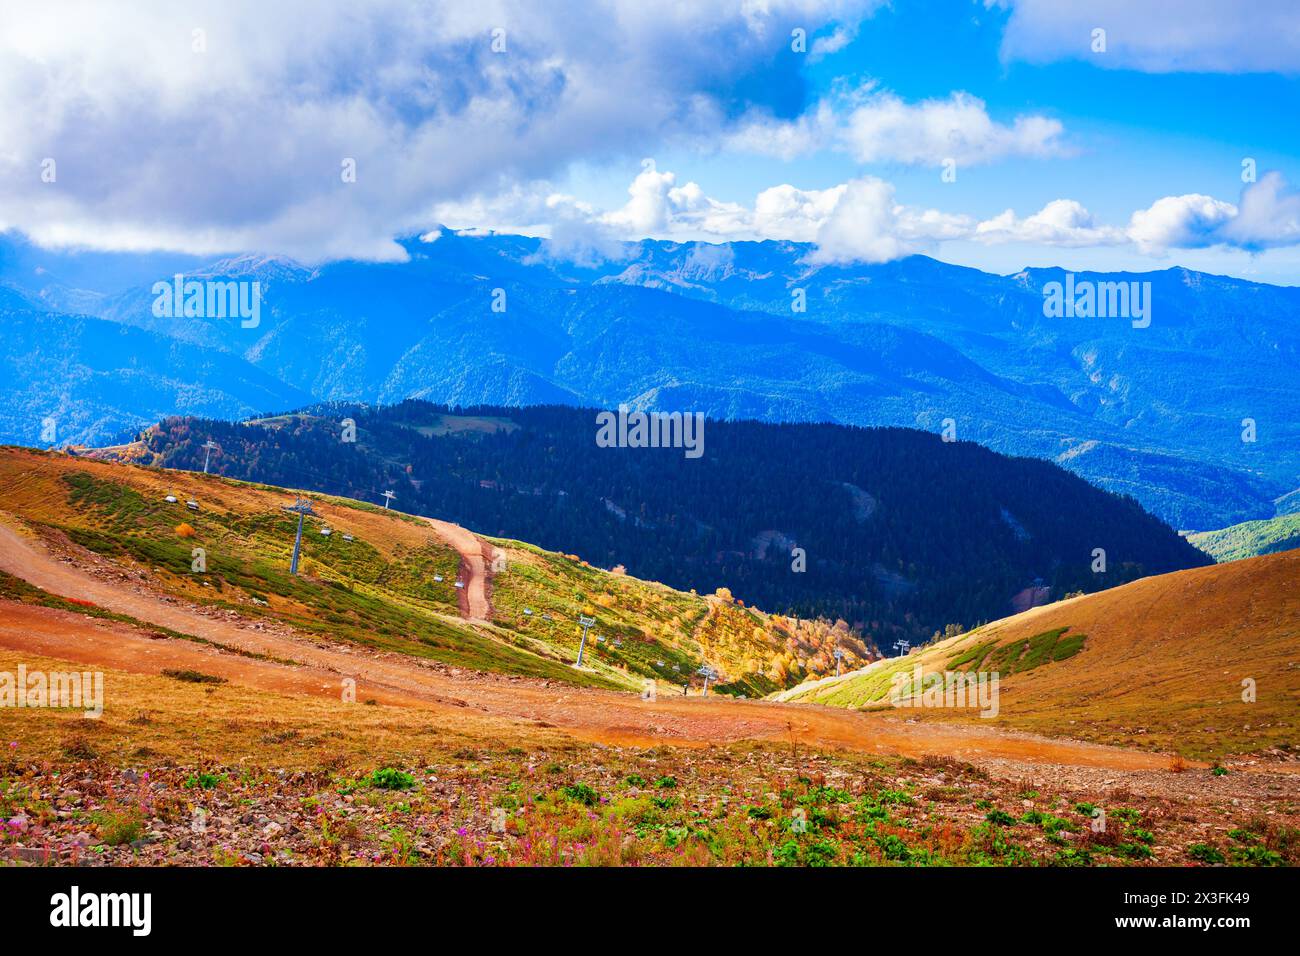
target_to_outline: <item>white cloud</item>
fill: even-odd
[[[886,262],[920,251],[925,245],[921,237],[903,238],[899,208],[894,199],[894,188],[889,184],[876,178],[863,178],[848,183],[829,215],[816,232],[816,249],[810,258],[813,263]]]
[[[655,167],[653,160],[645,160],[641,171],[628,188],[629,198],[625,206],[605,217],[607,222],[632,234],[645,236],[659,234],[665,231],[673,203],[669,194],[673,191],[675,176],[670,172],[659,172]]]
[[[628,187],[629,200],[622,208],[597,217],[597,221],[611,231],[632,238],[670,235],[677,232],[694,231],[723,236],[736,235],[749,229],[750,217],[748,210],[737,204],[720,202],[707,196],[699,185],[692,181],[677,187],[675,173],[657,170],[652,158],[643,161],[642,170]]]
[[[1300,244],[1300,194],[1288,189],[1286,181],[1280,173],[1272,171],[1244,187],[1238,205],[1197,194],[1161,198],[1146,209],[1133,213],[1128,232],[1141,251],[1159,254],[1170,248],[1194,249],[1224,246],[1252,252]]]
[[[1245,185],[1238,206],[1201,193],[1162,197],[1148,207],[1134,212],[1125,228],[1098,224],[1085,207],[1073,200],[1054,200],[1037,213],[1020,220],[1011,209],[977,225],[971,238],[990,244],[1017,242],[1072,248],[1112,246],[1131,243],[1144,255],[1162,256],[1172,249],[1190,250],[1220,247],[1256,252],[1271,248],[1300,245],[1300,194],[1288,189],[1285,179],[1278,172],[1268,172],[1256,183]]]
[[[627,204],[607,213],[551,191],[549,184],[539,181],[531,189],[513,188],[495,196],[441,206],[437,211],[438,220],[454,227],[485,227],[501,231],[516,231],[555,239],[560,229],[569,237],[567,253],[553,240],[549,253],[586,255],[602,242],[607,252],[617,240],[633,241],[649,237],[688,241],[700,239],[722,240],[771,239],[816,243],[813,260],[818,262],[885,261],[932,248],[939,241],[969,236],[975,224],[969,217],[898,204],[892,185],[874,177],[864,177],[821,190],[803,190],[787,183],[760,191],[751,206],[713,199],[695,181],[678,186],[675,173],[659,170],[652,160],[646,160],[630,186]]]
[[[1098,225],[1089,211],[1076,200],[1058,199],[1048,203],[1038,212],[1023,219],[1017,218],[1013,210],[1008,209],[1004,213],[978,224],[973,237],[986,243],[1025,242],[1056,246],[1078,247],[1119,244],[1127,240],[1123,229]]]
[[[1163,197],[1144,210],[1135,211],[1131,218],[1128,234],[1142,252],[1160,254],[1172,247],[1185,248],[1204,248],[1221,243],[1220,229],[1239,213],[1237,208],[1230,204],[1199,193],[1177,196]]]
[[[111,248],[172,248],[195,252],[278,251],[309,259],[338,256],[400,257],[392,236],[428,227],[433,206],[556,175],[577,158],[596,163],[642,154],[674,139],[694,141],[726,133],[738,108],[761,110],[773,104],[729,100],[736,80],[747,77],[746,90],[775,91],[779,84],[754,81],[788,44],[791,21],[822,30],[872,7],[875,0],[755,0],[739,5],[721,0],[651,4],[638,0],[547,0],[484,0],[471,4],[449,0],[333,0],[203,0],[182,4],[107,4],[85,0],[0,5],[0,220],[44,243]],[[56,182],[41,182],[41,163],[47,156],[58,162]],[[356,160],[356,183],[341,181],[343,159]],[[492,52],[492,30],[504,28],[505,53]],[[202,30],[204,52],[195,52],[195,30]]]
[[[967,215],[947,213],[931,209],[918,209],[914,207],[898,206],[898,220],[901,235],[908,239],[922,241],[928,244],[938,241],[961,239],[969,237],[975,224],[973,219]]]
[[[1300,244],[1300,193],[1289,191],[1285,180],[1278,172],[1268,172],[1256,183],[1243,189],[1238,214],[1223,226],[1221,233],[1226,242],[1250,251]]]
[[[861,163],[891,161],[913,164],[938,166],[951,157],[960,165],[984,164],[1013,156],[1048,157],[1062,155],[1068,151],[1062,141],[1063,127],[1059,121],[1040,115],[1018,116],[1009,126],[992,120],[982,100],[963,92],[954,92],[949,98],[910,104],[889,93],[874,93],[847,115],[839,135],[847,151]]]
[[[1040,63],[1079,58],[1102,68],[1135,69],[1150,72],[1300,72],[1300,37],[1294,0],[1251,0],[1247,4],[1225,3],[1220,0],[1043,0],[985,0],[988,5],[1011,9],[1002,42],[1002,57]],[[1098,27],[1106,30],[1106,51],[1093,53],[1092,31]]]
[[[857,36],[857,26],[842,26],[835,27],[830,35],[819,37],[815,40],[809,52],[809,58],[810,62],[816,62],[838,52],[848,46]]]
[[[527,186],[515,183],[501,192],[490,195],[476,195],[463,200],[438,204],[432,216],[438,222],[461,231],[485,229],[506,233],[526,235],[548,235],[567,224],[585,224],[595,221],[599,210],[575,197],[558,192],[548,182],[540,181]]]
[[[831,146],[864,163],[888,162],[938,167],[949,159],[968,166],[987,164],[1014,157],[1047,158],[1069,155],[1073,151],[1065,141],[1062,122],[1040,114],[1017,115],[1009,125],[992,119],[983,101],[965,92],[953,92],[949,97],[910,103],[869,83],[822,100],[793,120],[777,120],[766,114],[752,114],[724,139],[727,148],[790,160]]]
[[[757,237],[806,242],[815,241],[820,228],[828,220],[849,187],[843,184],[823,190],[801,190],[787,183],[761,191],[755,199],[753,225]]]
[[[527,188],[516,186],[497,195],[438,207],[438,220],[457,228],[484,228],[549,237],[548,254],[570,258],[620,257],[626,253],[621,242],[660,237],[679,241],[773,239],[814,244],[809,260],[817,263],[883,262],[920,252],[933,252],[941,242],[967,240],[989,246],[1017,243],[1029,246],[1076,249],[1130,246],[1145,255],[1163,255],[1171,249],[1235,248],[1253,252],[1275,247],[1300,245],[1300,194],[1288,190],[1282,176],[1272,171],[1244,189],[1239,206],[1198,194],[1164,197],[1133,213],[1127,226],[1100,224],[1084,205],[1073,199],[1056,199],[1022,219],[1011,209],[981,222],[966,214],[901,204],[891,184],[869,175],[823,189],[802,189],[787,183],[760,190],[751,205],[716,200],[693,180],[678,186],[677,176],[646,159],[628,189],[628,202],[613,211],[601,211],[540,181]]]
[[[787,161],[816,152],[833,141],[837,118],[829,101],[823,101],[793,120],[777,120],[769,114],[750,114],[731,132],[723,138],[723,148],[732,151],[773,157]]]

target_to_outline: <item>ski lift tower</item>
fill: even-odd
[[[704,679],[702,696],[707,696],[709,680],[717,678],[718,674],[712,667],[707,664],[703,664],[697,671]]]
[[[581,667],[587,636],[590,629],[596,622],[594,618],[584,616],[580,616],[578,622],[582,628],[582,635],[576,661],[574,667]]]
[[[203,473],[207,474],[209,470],[209,463],[211,452],[214,450],[219,450],[219,446],[213,441],[210,438],[202,447],[206,449]]]
[[[313,509],[309,500],[299,496],[293,505],[285,505],[284,509],[298,514],[298,523],[290,570],[292,574],[297,575],[304,520],[306,515],[317,516]]]
[[[841,676],[841,667],[844,654],[842,648],[836,647],[833,654],[836,664],[836,677]]]
[[[910,649],[910,641],[906,640],[900,640],[895,642],[894,647],[899,652],[899,656],[903,656],[909,653]]]
[[[385,510],[388,510],[392,499],[397,496],[390,490],[381,493],[385,500]]]

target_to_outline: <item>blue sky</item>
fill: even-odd
[[[660,168],[686,171],[715,198],[742,203],[774,182],[791,182],[808,189],[823,189],[867,173],[889,180],[900,202],[991,217],[1010,207],[1025,216],[1062,197],[1079,201],[1099,220],[1121,224],[1135,211],[1169,195],[1204,194],[1235,203],[1243,187],[1241,160],[1254,157],[1258,174],[1274,169],[1291,181],[1300,178],[1300,77],[1296,70],[1254,72],[1246,49],[1238,72],[1156,71],[1111,66],[1102,54],[1035,64],[1003,55],[1002,45],[1011,10],[956,0],[922,4],[898,3],[875,12],[839,53],[801,66],[807,101],[830,94],[837,84],[874,82],[908,102],[944,99],[960,89],[982,99],[991,118],[1007,124],[1023,113],[1048,115],[1063,123],[1071,154],[1050,158],[1016,157],[959,171],[955,182],[942,182],[933,167],[887,162],[864,164],[832,150],[789,159],[737,155],[729,151],[703,155],[688,147],[658,154]],[[1073,264],[1078,268],[1149,269],[1178,264],[1287,284],[1300,283],[1300,256],[1285,248],[1259,255],[1223,246],[1143,254],[1130,246],[1070,248],[1030,243],[989,246],[959,240],[944,243],[930,251],[941,258],[1007,273],[1026,265]],[[581,167],[564,181],[563,188],[610,208],[626,201],[628,169]],[[1300,30],[1299,7],[1291,29]]]
[[[1145,270],[1179,265],[1287,284],[1300,282],[1300,19],[1293,3],[1259,0],[1248,9],[1209,0],[930,0],[750,0],[652,5],[637,0],[325,3],[186,2],[146,8],[57,0],[4,5],[0,24],[0,226],[48,247],[217,254],[279,252],[306,260],[400,257],[392,238],[439,224],[547,235],[554,255],[613,255],[618,240],[651,237],[714,241],[767,237],[811,242],[814,260],[876,262],[918,252],[1003,273],[1028,265]],[[1242,182],[1242,160],[1255,160],[1254,182]]]
[[[1240,188],[1240,159],[1251,154],[1268,168],[1294,169],[1300,154],[1300,87],[1296,74],[1144,73],[1135,69],[1105,69],[1102,57],[1037,64],[1003,60],[999,51],[1009,11],[983,9],[967,0],[937,1],[883,8],[864,23],[855,39],[838,54],[808,65],[805,71],[811,95],[828,92],[838,80],[876,80],[908,102],[945,98],[958,89],[983,99],[991,116],[1005,123],[1022,113],[1041,113],[1061,120],[1080,155],[1045,162],[1019,159],[971,170],[957,182],[971,184],[961,198],[972,213],[995,213],[1008,206],[1037,207],[1062,195],[1064,187],[1097,213],[1116,218],[1173,191],[1198,191],[1233,199]],[[756,165],[744,186],[751,193],[783,174],[811,186],[834,184],[861,171],[849,158],[820,156],[782,168]],[[907,186],[908,200],[928,204],[950,203],[949,188],[927,170],[884,166],[877,171]]]

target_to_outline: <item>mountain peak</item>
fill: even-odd
[[[205,267],[198,275],[227,277],[242,276],[250,276],[261,279],[273,279],[295,281],[309,278],[313,271],[287,256],[266,254],[247,253],[219,260]]]

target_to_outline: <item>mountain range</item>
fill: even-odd
[[[1066,278],[1060,269],[1032,269],[1001,277],[919,256],[879,265],[817,265],[808,246],[792,242],[679,243],[648,240],[586,255],[534,238],[438,230],[403,241],[407,262],[333,262],[312,269],[282,258],[246,255],[213,263],[177,256],[46,252],[8,237],[0,241],[0,311],[18,334],[5,339],[0,441],[49,446],[73,442],[99,444],[173,413],[232,419],[324,401],[394,403],[410,397],[461,405],[559,404],[701,412],[713,419],[903,426],[947,433],[1003,452],[1052,460],[1107,490],[1128,494],[1178,529],[1204,530],[1300,510],[1300,330],[1300,291],[1176,269],[1146,274],[1077,274],[1075,282],[1150,282],[1151,324],[1137,329],[1125,318],[1051,318],[1044,315],[1044,287]],[[153,285],[173,276],[259,282],[262,306],[258,326],[244,329],[237,319],[155,316]]]

